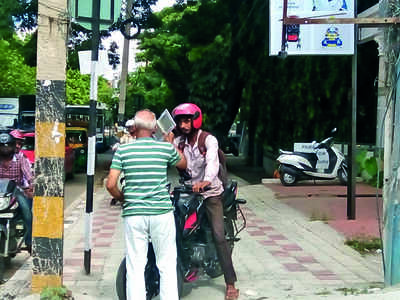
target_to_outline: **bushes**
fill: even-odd
[[[379,182],[378,186],[381,187],[383,186],[383,159],[380,158],[379,155],[372,155],[366,150],[362,150],[364,151],[359,152],[356,158],[356,161],[358,165],[358,170],[357,174],[367,183],[373,186],[377,186],[378,175],[379,173]]]

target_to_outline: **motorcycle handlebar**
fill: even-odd
[[[184,186],[186,191],[189,192],[193,192],[193,184],[189,184],[185,183],[182,185]],[[204,187],[202,192],[203,192],[207,191],[211,189],[210,185],[205,187]]]

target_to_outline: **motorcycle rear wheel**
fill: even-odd
[[[116,284],[116,289],[119,300],[127,300],[126,293],[126,258],[125,256],[120,265],[117,273]],[[184,273],[182,265],[178,258],[177,269],[178,292],[179,297],[182,297],[190,293],[191,289],[187,288],[184,289]],[[146,291],[146,296],[147,300],[149,300],[154,296],[154,291]],[[146,290],[149,285],[146,281]],[[148,276],[145,276],[147,281]],[[146,270],[148,269],[146,266]]]
[[[232,254],[234,246],[234,241],[235,237],[234,230],[233,220],[229,218],[226,218],[224,224],[225,222],[225,235],[230,251],[231,255]]]

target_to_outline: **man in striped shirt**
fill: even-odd
[[[170,164],[182,169],[186,169],[186,158],[170,143],[153,140],[152,136],[156,126],[155,114],[148,110],[142,110],[135,114],[136,142],[120,145],[113,158],[107,182],[107,189],[114,198],[123,202],[123,208],[122,217],[124,217],[125,235],[127,258],[126,262],[127,274],[127,299],[142,300],[146,299],[144,272],[147,261],[147,253],[149,238],[150,236],[155,253],[157,266],[160,271],[160,300],[178,300],[176,265],[177,254],[175,237],[176,233],[172,204],[167,189],[167,168]],[[117,180],[122,171],[125,176],[125,185],[122,192],[118,189]]]

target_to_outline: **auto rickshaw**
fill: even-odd
[[[75,150],[75,155],[74,168],[76,172],[86,172],[87,160],[88,138],[88,132],[87,128],[81,127],[66,127],[66,144]]]

